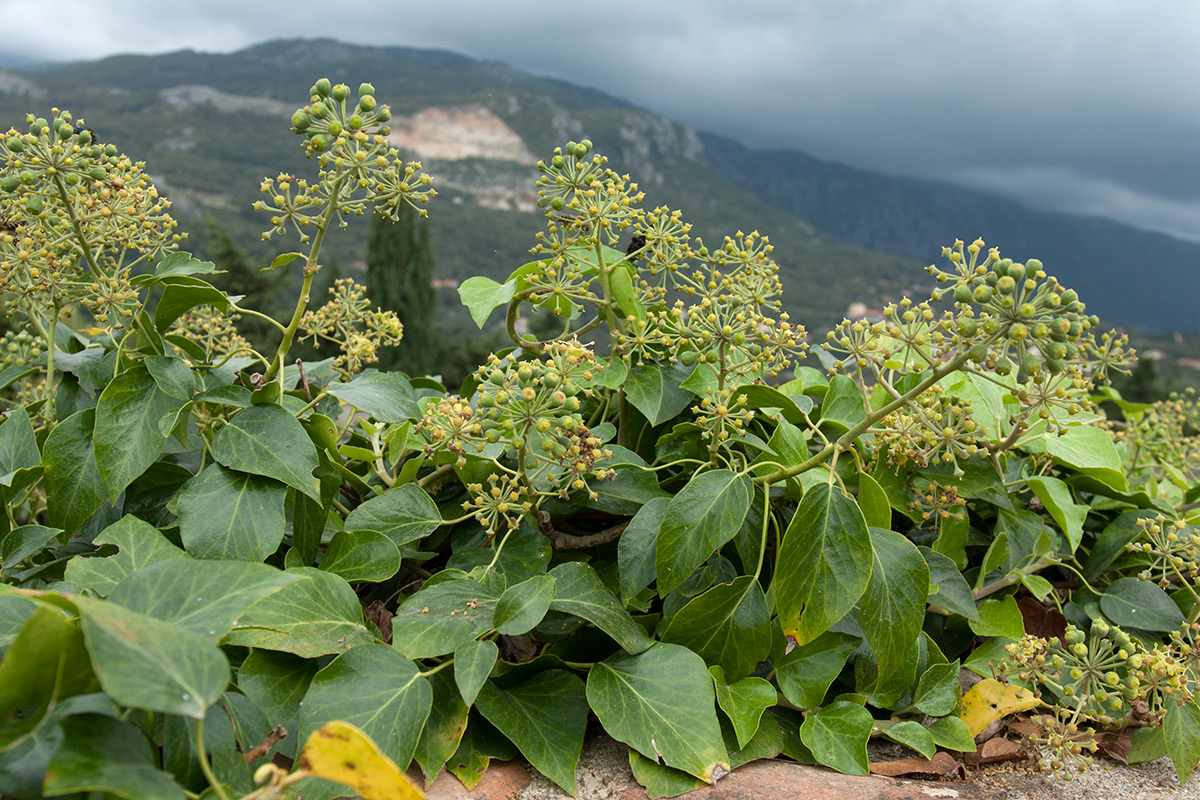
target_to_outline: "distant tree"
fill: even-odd
[[[263,271],[255,267],[245,253],[237,244],[225,226],[210,214],[205,216],[208,238],[206,249],[207,255],[224,274],[212,276],[212,283],[230,293],[244,296],[239,305],[268,314],[273,312],[277,303],[279,277],[275,271]],[[278,332],[265,320],[246,315],[237,321],[238,330],[261,352],[277,344]]]
[[[433,255],[428,226],[411,207],[404,205],[397,223],[374,215],[371,220],[367,249],[367,279],[368,295],[373,304],[396,313],[404,326],[404,339],[394,348],[380,353],[379,368],[384,369],[400,369],[416,375],[437,371],[440,350],[435,330],[436,293],[433,288]]]

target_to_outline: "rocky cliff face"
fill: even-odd
[[[536,198],[532,186],[536,176],[536,158],[526,147],[520,136],[493,112],[479,105],[427,108],[409,118],[393,118],[389,139],[392,144],[422,161],[425,168],[442,186],[464,191],[483,207],[533,212]]]

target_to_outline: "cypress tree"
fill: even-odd
[[[433,257],[428,226],[411,207],[403,205],[398,223],[375,215],[371,219],[366,256],[368,295],[374,305],[395,312],[404,326],[404,337],[398,346],[380,353],[379,369],[401,369],[411,374],[421,375],[436,370],[439,348],[434,329],[437,297],[432,285],[433,273]]]

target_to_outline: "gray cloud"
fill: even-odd
[[[695,0],[686,4],[617,0],[592,5],[531,1],[364,4],[343,10],[309,0],[282,3],[59,0],[52,15],[31,12],[27,0],[0,0],[0,51],[46,60],[85,59],[120,52],[164,52],[184,48],[227,52],[272,37],[325,35],[351,42],[446,48],[604,90],[692,126],[730,135],[755,146],[796,147],[818,156],[895,174],[948,179],[1009,194],[1041,207],[1111,216],[1134,224],[1200,240],[1200,51],[1194,45],[1200,26],[1200,3],[1107,0],[898,0],[886,3],[875,0]]]

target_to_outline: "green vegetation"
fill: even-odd
[[[590,716],[629,748],[634,773],[653,796],[677,795],[753,760],[781,756],[863,775],[870,737],[884,737],[925,755],[974,751],[976,735],[1010,711],[1038,709],[1025,745],[1038,762],[1069,777],[1107,731],[1132,732],[1131,761],[1170,755],[1185,782],[1200,759],[1200,406],[1192,393],[1138,405],[1103,385],[1133,364],[1124,337],[1100,331],[1080,298],[1033,259],[1017,263],[979,241],[946,246],[930,298],[885,304],[878,321],[842,321],[821,340],[827,370],[794,365],[808,350],[807,330],[785,311],[775,246],[756,230],[702,241],[683,212],[656,204],[630,177],[613,171],[587,140],[558,147],[539,167],[535,193],[546,223],[502,280],[476,274],[458,287],[468,314],[482,328],[499,308],[509,338],[452,392],[431,378],[375,369],[383,349],[403,340],[397,312],[373,307],[353,278],[336,279],[325,297],[314,292],[331,242],[365,213],[410,223],[375,231],[407,235],[433,195],[431,179],[387,142],[391,112],[368,83],[357,90],[322,78],[290,120],[310,165],[260,182],[267,241],[289,241],[268,265],[301,283],[277,316],[219,287],[218,265],[181,253],[175,220],[142,168],[60,111],[0,136],[0,287],[24,334],[8,334],[1,364],[0,495],[0,793],[24,799],[97,791],[132,798],[258,798],[419,797],[399,771],[415,761],[429,782],[445,768],[471,787],[493,759],[520,756],[569,792]],[[237,326],[252,318],[271,336],[250,341]],[[1108,422],[1095,403],[1115,402],[1126,419]],[[963,695],[960,667],[987,679]],[[391,258],[420,272],[412,251]],[[295,358],[303,342],[321,359]]]

